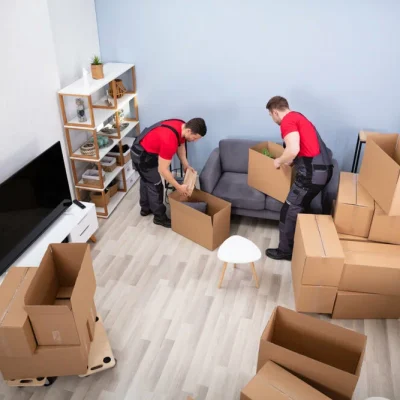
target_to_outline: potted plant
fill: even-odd
[[[103,65],[101,61],[99,56],[95,55],[92,60],[91,64],[91,68],[92,78],[95,79],[102,79],[104,78]]]

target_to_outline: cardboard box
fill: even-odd
[[[344,263],[344,254],[334,225],[331,217],[326,215],[319,215],[299,214],[297,220],[292,261],[292,278],[296,309],[300,312],[332,314],[333,309],[337,293],[337,287],[339,283]]]
[[[177,233],[210,250],[214,250],[218,247],[229,237],[230,231],[231,205],[230,203],[195,188],[190,199],[182,199],[177,190],[169,195],[171,211],[172,230]],[[207,215],[186,205],[182,204],[182,201],[203,202],[207,202]]]
[[[278,306],[274,311],[261,337],[259,350],[257,372],[270,360],[276,363],[310,383],[323,393],[331,397],[331,391],[346,398],[351,399],[359,378],[366,346],[366,336],[309,316],[297,313],[291,310]]]
[[[350,235],[339,233],[338,234],[339,240],[352,241],[356,241],[367,242],[371,241],[368,238],[357,236]]]
[[[240,400],[329,400],[329,398],[307,384],[273,362],[268,361],[261,369],[258,373],[241,392]]]
[[[305,285],[312,285],[337,287],[341,277],[344,261],[344,254],[331,216],[323,215],[299,214],[297,218],[292,263],[292,275],[300,275],[300,282]]]
[[[377,294],[350,292],[339,291],[336,300],[332,318],[341,319],[396,319],[400,318],[400,297],[394,296],[389,296]]]
[[[285,202],[294,178],[294,170],[292,167],[285,165],[278,169],[274,168],[273,159],[263,154],[263,150],[266,149],[276,158],[280,157],[285,149],[281,145],[271,142],[262,142],[249,149],[248,178],[248,185],[284,203]]]
[[[369,240],[378,242],[389,243],[393,244],[400,245],[400,216],[388,216],[376,202],[375,206],[375,210],[369,234]]]
[[[33,354],[37,346],[31,325],[28,319],[28,315],[24,309],[24,296],[36,272],[36,268],[11,267],[8,271],[0,288],[0,356],[15,357],[27,357]]]
[[[366,243],[360,242],[344,241],[342,244],[345,255],[345,262],[342,277],[338,288],[342,291],[381,294],[385,295],[400,296],[400,246],[386,245],[375,243]]]
[[[400,134],[386,134],[368,135],[359,176],[359,181],[384,211],[388,216],[400,216],[400,149],[399,140]]]
[[[90,347],[90,342],[89,333],[86,328],[83,337],[82,344],[78,346],[38,346],[32,356],[22,358],[0,357],[0,370],[5,380],[32,378],[43,377],[76,375],[85,374],[87,371]]]
[[[374,200],[362,186],[359,182],[357,174],[346,172],[341,172],[337,199],[335,203],[334,220],[337,230],[340,233],[356,236],[368,237],[371,224],[374,212]]]
[[[95,293],[96,285],[89,245],[85,244],[70,243],[72,244],[53,244],[49,246],[25,295],[25,309],[28,314],[38,345],[44,346],[59,345],[80,345],[83,337],[87,331],[87,320]],[[57,298],[69,296],[71,305],[61,304],[55,304]]]

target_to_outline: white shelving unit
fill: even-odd
[[[103,180],[101,161],[110,151],[113,147],[118,146],[120,159],[123,160],[123,145],[132,146],[135,137],[140,131],[139,114],[136,93],[136,79],[135,68],[134,64],[112,63],[104,64],[104,79],[96,80],[89,77],[87,81],[80,79],[59,91],[59,96],[70,160],[74,178],[77,198],[83,201],[83,192],[101,192],[102,207],[95,207],[98,217],[108,218],[126,194],[134,179],[133,173],[126,177],[124,165],[120,165],[113,171],[105,174]],[[85,183],[78,175],[76,165],[77,161],[95,164],[100,174],[100,188]],[[80,122],[78,117],[67,118],[65,102],[65,97],[82,98],[87,106],[84,111],[88,121]],[[79,148],[72,148],[71,131],[75,131],[75,134],[90,134],[93,138],[93,142],[95,146],[95,155],[84,155]],[[114,80],[123,77],[131,79],[131,89],[118,98]],[[119,188],[117,193],[111,198],[109,204],[106,204],[106,191],[113,180],[118,177],[119,182],[123,182],[123,189]],[[133,103],[134,116],[123,120],[130,125],[121,131],[121,122],[119,116],[119,111],[131,105]],[[108,134],[101,131],[108,120],[114,117],[116,133]],[[112,142],[106,148],[98,148],[97,136],[107,136]],[[107,104],[106,91],[109,87],[113,90],[112,107]],[[98,99],[93,103],[92,96]]]

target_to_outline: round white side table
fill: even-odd
[[[257,289],[259,284],[254,263],[261,258],[261,251],[253,242],[241,236],[235,235],[227,239],[220,247],[218,251],[218,257],[224,264],[220,279],[217,287],[220,288],[222,284],[228,263],[234,264],[234,268],[238,264],[250,264]]]

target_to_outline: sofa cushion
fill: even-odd
[[[239,173],[225,172],[222,175],[213,192],[214,195],[231,203],[233,208],[234,207],[256,210],[263,210],[265,207],[265,195],[253,188],[249,187],[247,183],[248,175]]]
[[[220,141],[219,145],[220,151],[220,155],[222,170],[224,172],[234,172],[238,173],[247,174],[248,170],[249,148],[255,145],[260,142],[248,140],[232,139],[226,139]]]
[[[265,209],[270,211],[279,212],[280,212],[281,209],[283,205],[284,204],[274,198],[269,196],[266,196],[265,203]]]

